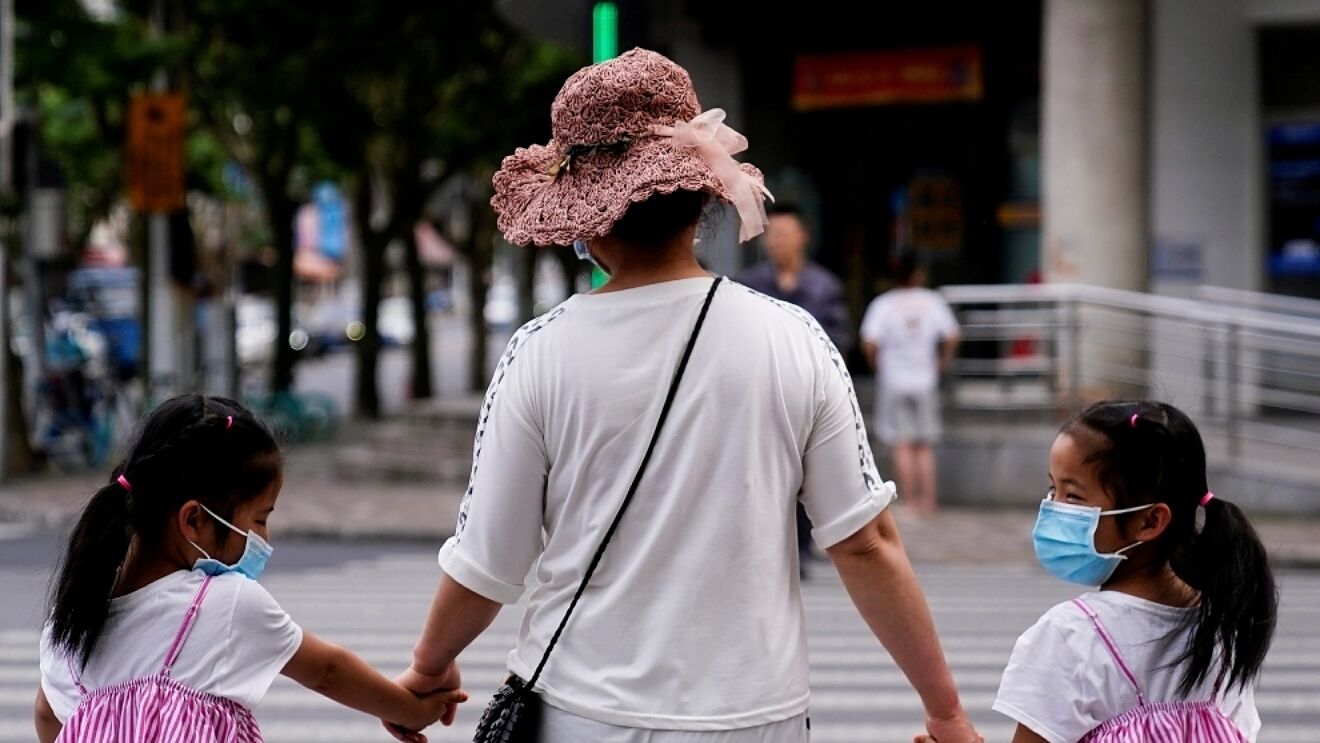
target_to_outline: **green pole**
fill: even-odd
[[[614,2],[603,1],[595,3],[592,16],[593,26],[593,62],[598,63],[614,58],[618,53],[618,9]]]
[[[595,3],[592,14],[593,32],[593,63],[599,63],[616,57],[618,53],[618,9],[614,2],[603,1]],[[591,282],[593,288],[603,285],[609,277],[598,268],[593,267]]]

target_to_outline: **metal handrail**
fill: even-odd
[[[1226,308],[1208,302],[1079,284],[1034,284],[1030,285],[953,285],[942,287],[939,292],[952,304],[1039,302],[1063,303],[1074,302],[1163,316],[1169,319],[1195,320],[1211,324],[1231,323],[1239,327],[1293,334],[1320,339],[1320,324],[1281,313],[1237,308]]]
[[[1204,287],[1202,300],[1172,297],[1079,284],[946,286],[940,291],[961,318],[965,343],[949,375],[953,411],[999,410],[1017,413],[1031,409],[1054,414],[1108,388],[1121,394],[1172,394],[1202,409],[1189,411],[1226,442],[1231,457],[1239,457],[1245,444],[1279,443],[1313,453],[1320,448],[1320,302]],[[1276,433],[1263,437],[1262,426]]]
[[[1201,300],[1223,305],[1231,305],[1235,306],[1314,318],[1320,318],[1320,300],[1307,298],[1286,296],[1217,286],[1202,285],[1197,288],[1196,297]]]

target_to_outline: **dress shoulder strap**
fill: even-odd
[[[161,673],[168,675],[176,660],[186,638],[195,622],[196,615],[208,590],[213,577],[208,574],[203,581],[197,592],[165,657]]]
[[[87,696],[89,692],[82,682],[80,674],[75,667],[71,657],[66,655],[65,658],[69,673],[72,680],[79,692],[80,696]]]
[[[1145,706],[1147,702],[1142,687],[1121,654],[1116,643],[1104,626],[1096,612],[1082,598],[1076,598],[1071,601],[1091,622],[1096,632],[1121,671],[1131,684],[1137,696],[1139,705]]]

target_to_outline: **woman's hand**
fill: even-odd
[[[434,699],[440,706],[434,719],[447,727],[452,724],[456,715],[458,703],[467,700],[466,693],[457,699],[443,699],[443,692],[460,692],[461,674],[457,662],[451,661],[440,673],[426,673],[411,666],[395,679],[396,683],[424,700]],[[382,720],[384,727],[397,740],[407,743],[426,743],[425,736],[394,723]]]
[[[914,743],[984,743],[984,739],[975,729],[969,720],[962,713],[953,717],[941,719],[928,718],[926,724],[928,734],[914,737]]]

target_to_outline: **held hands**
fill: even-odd
[[[914,736],[913,743],[984,743],[984,739],[975,729],[969,720],[960,713],[954,717],[938,719],[929,717],[926,722],[927,734]]]
[[[452,662],[439,674],[423,673],[412,666],[397,677],[395,683],[416,695],[419,706],[419,715],[421,719],[396,722],[382,721],[385,728],[397,740],[407,743],[426,743],[427,737],[416,731],[438,721],[447,726],[453,723],[459,703],[465,702],[469,697],[461,689],[461,676],[457,662]]]

